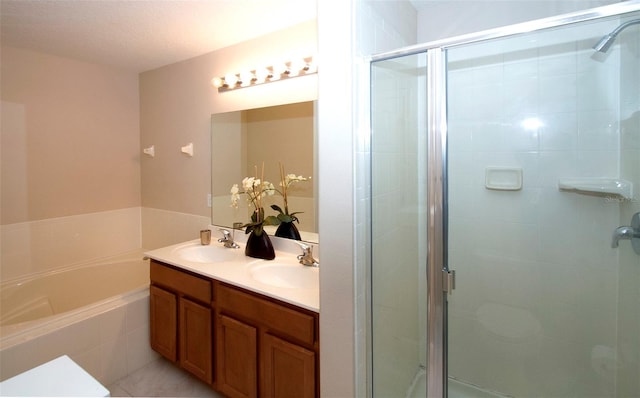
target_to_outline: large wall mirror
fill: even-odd
[[[240,205],[237,209],[232,207],[230,189],[234,183],[242,187],[242,178],[254,176],[256,166],[260,177],[262,165],[264,163],[264,179],[274,184],[277,188],[280,180],[279,164],[283,165],[286,174],[293,174],[312,178],[308,181],[295,183],[288,189],[288,206],[290,212],[302,212],[297,215],[299,221],[296,225],[300,232],[302,240],[318,243],[317,224],[317,187],[315,102],[311,101],[224,113],[213,114],[211,119],[212,165],[212,224],[229,228],[236,222],[247,223],[253,210],[246,203],[246,195],[241,196]],[[278,214],[270,207],[273,203],[283,208],[282,197],[276,194],[267,198],[264,207],[268,216]],[[266,227],[272,237],[276,227]]]

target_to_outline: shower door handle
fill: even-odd
[[[612,248],[617,248],[620,240],[626,239],[630,240],[635,253],[640,255],[640,212],[633,214],[631,222],[631,226],[623,226],[619,227],[613,232],[612,243]]]

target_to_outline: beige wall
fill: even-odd
[[[256,109],[247,112],[247,175],[252,176],[254,172],[254,165],[260,169],[263,161],[265,166],[265,180],[270,181],[278,188],[280,178],[278,164],[282,161],[286,173],[300,175],[307,177],[313,176],[314,136],[313,131],[314,127],[313,102],[300,103],[275,107]],[[293,184],[291,188],[291,196],[313,197],[313,182]]]
[[[138,78],[136,73],[15,48],[2,47],[2,114],[1,143],[2,225],[131,207],[140,205],[138,90]]]
[[[317,99],[317,75],[305,76],[269,84],[220,93],[209,83],[213,77],[252,68],[271,65],[276,60],[286,61],[296,55],[315,54],[317,50],[315,21],[310,21],[290,28],[191,59],[140,74],[140,94],[141,144],[143,148],[155,144],[156,158],[142,158],[142,205],[146,207],[207,217],[211,214],[206,201],[211,188],[210,127],[210,114]],[[179,152],[180,148],[190,142],[194,143],[194,157],[189,157]]]
[[[21,49],[2,47],[1,163],[1,178],[0,277],[5,280],[140,248],[140,196],[138,78],[136,73]]]

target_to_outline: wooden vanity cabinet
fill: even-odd
[[[224,394],[230,397],[318,397],[319,395],[318,314],[258,295],[237,287],[214,281],[216,294],[216,351],[217,387]]]
[[[209,384],[213,384],[213,312],[211,308],[212,296],[212,284],[209,280],[155,261],[151,259],[150,266],[150,339],[151,347],[163,356]]]
[[[163,356],[201,379],[226,396],[233,398],[238,397],[310,398],[319,396],[319,317],[317,313],[264,296],[232,285],[207,278],[151,259],[150,266],[150,333],[151,347]]]

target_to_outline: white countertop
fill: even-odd
[[[145,255],[155,260],[175,266],[219,281],[224,282],[310,310],[319,313],[319,285],[311,288],[296,288],[280,287],[260,282],[252,277],[252,271],[267,264],[277,264],[282,263],[302,267],[301,272],[318,273],[319,268],[300,265],[296,257],[301,251],[296,252],[277,250],[279,245],[273,244],[276,249],[276,258],[272,260],[263,260],[245,256],[244,251],[244,242],[237,242],[241,247],[237,249],[225,248],[217,240],[215,233],[211,240],[211,246],[219,246],[221,250],[232,251],[230,255],[231,259],[219,262],[206,263],[186,260],[180,256],[180,250],[185,248],[201,246],[199,239],[194,240],[145,252]]]

